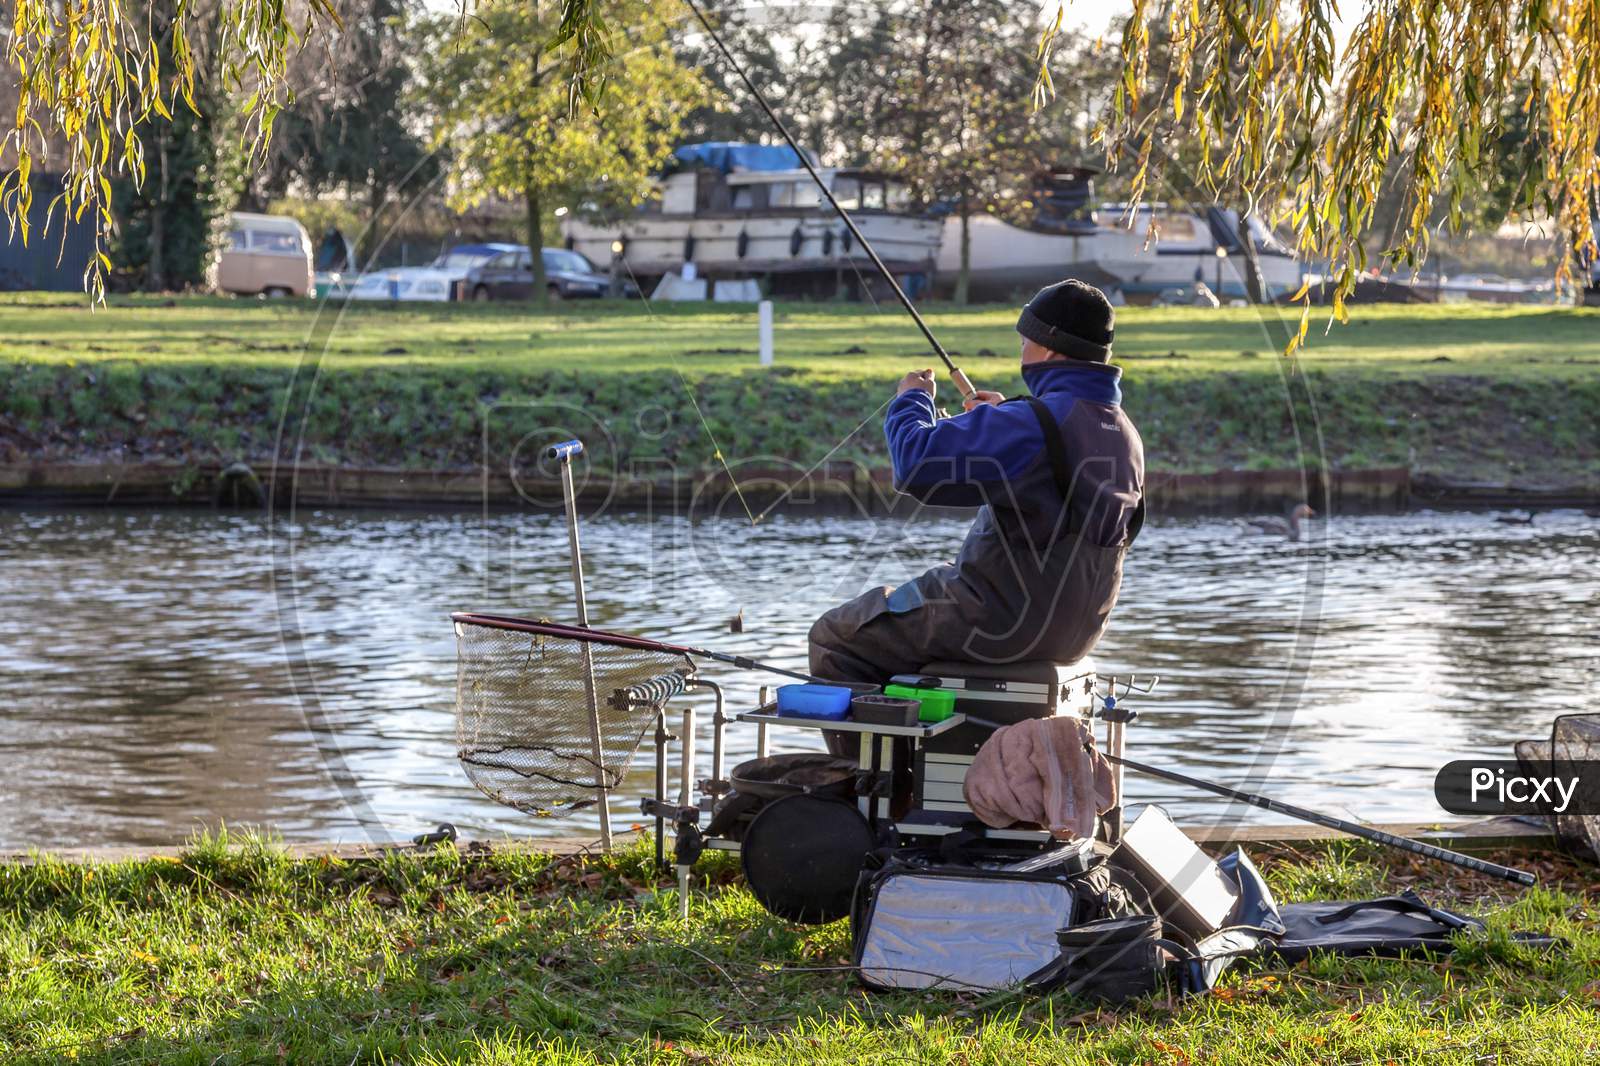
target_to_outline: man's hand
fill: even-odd
[[[1004,401],[1004,397],[1000,392],[985,390],[975,390],[971,397],[963,401],[964,410],[969,411],[980,405],[998,405]]]
[[[932,369],[922,369],[924,370],[910,372],[903,377],[897,386],[896,395],[902,395],[908,391],[916,389],[926,392],[931,398],[936,392],[936,385]]]

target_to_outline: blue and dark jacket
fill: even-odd
[[[932,505],[965,507],[990,505],[1033,531],[1056,529],[1064,501],[1053,474],[1042,422],[1025,400],[985,406],[942,420],[936,417],[933,398],[921,390],[909,390],[890,403],[884,426],[892,459],[895,488]],[[1106,547],[1122,544],[1143,491],[1143,449],[1138,433],[1121,409],[1120,368],[1104,364],[1053,360],[1023,367],[1023,378],[1032,394],[1044,403],[1058,428],[1070,463],[1067,526],[1081,531],[1090,542]]]
[[[1139,436],[1121,407],[1118,369],[1107,365],[1054,360],[1025,367],[1022,374],[1033,396],[939,420],[929,394],[911,390],[893,399],[884,421],[898,489],[933,505],[981,507],[955,559],[894,588],[874,588],[824,614],[810,630],[811,668],[816,676],[875,682],[934,663],[1003,664],[1032,660],[1068,664],[1085,657],[1102,634],[1119,594],[1124,557],[1142,519],[1143,453]]]

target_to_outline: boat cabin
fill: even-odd
[[[1062,234],[1077,234],[1091,232],[1097,227],[1093,216],[1094,198],[1093,176],[1100,172],[1095,168],[1084,166],[1063,166],[1039,172],[1034,176],[1028,200],[1033,212],[1028,228],[1036,232]]]
[[[708,217],[757,213],[764,214],[789,213],[806,214],[829,210],[811,176],[801,168],[778,171],[751,170],[726,173],[705,166],[670,173],[660,181],[658,198],[651,205],[654,214]],[[841,206],[852,212],[884,211],[903,213],[912,210],[912,197],[908,185],[882,173],[850,168],[819,168],[819,173]]]
[[[916,208],[908,184],[882,171],[858,167],[821,167],[786,146],[717,142],[681,146],[656,185],[656,195],[637,211],[621,219],[569,218],[563,225],[567,246],[600,263],[619,256],[619,266],[666,298],[749,299],[752,292],[805,298],[881,298],[890,296],[861,240],[868,242],[905,291],[915,297],[929,286],[940,244],[942,223]],[[808,162],[851,218],[855,233],[836,216],[806,168]]]

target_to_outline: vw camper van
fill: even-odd
[[[304,227],[293,217],[233,212],[230,218],[230,234],[217,263],[216,286],[220,291],[244,295],[285,296],[306,296],[313,286],[313,267],[311,241]]]

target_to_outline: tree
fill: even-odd
[[[1127,162],[1138,194],[1163,166],[1158,148],[1173,130],[1189,130],[1203,146],[1193,174],[1206,189],[1243,189],[1255,209],[1288,226],[1303,256],[1327,260],[1336,283],[1334,314],[1344,318],[1343,299],[1369,261],[1362,238],[1375,229],[1388,178],[1400,194],[1396,222],[1380,253],[1391,265],[1418,268],[1428,253],[1431,223],[1441,216],[1453,231],[1465,226],[1470,201],[1502,198],[1520,212],[1549,214],[1574,250],[1594,252],[1593,212],[1600,187],[1600,101],[1593,74],[1600,62],[1600,13],[1582,0],[1467,0],[1384,0],[1367,5],[1340,53],[1333,0],[1302,0],[1286,6],[1255,0],[1193,0],[1166,8],[1171,62],[1151,64],[1152,0],[1135,0],[1120,42],[1122,78],[1101,134],[1110,161]],[[1051,93],[1048,32],[1041,46],[1040,96]],[[1530,174],[1524,148],[1537,143],[1541,162]],[[1290,351],[1303,342],[1309,317],[1304,314]]]
[[[219,219],[232,204],[241,173],[234,116],[226,95],[217,91],[215,72],[208,69],[216,57],[215,20],[200,20],[189,27],[199,74],[190,97],[194,105],[176,108],[169,120],[151,113],[133,127],[146,149],[144,180],[119,177],[112,185],[112,205],[118,228],[107,246],[112,268],[129,284],[152,292],[202,286],[221,230]],[[174,24],[181,10],[176,0],[157,0],[148,7],[153,53],[161,61],[170,62]]]
[[[452,147],[452,203],[463,210],[492,195],[523,201],[537,299],[547,299],[542,257],[546,220],[559,200],[579,200],[600,208],[632,205],[648,194],[651,178],[676,146],[683,114],[704,100],[704,79],[677,61],[666,30],[679,8],[668,0],[619,0],[610,9],[630,47],[614,56],[604,92],[574,112],[560,52],[544,48],[558,27],[555,0],[482,0],[470,20],[441,20],[428,84],[441,105],[435,144]]]
[[[864,32],[831,34],[837,46],[819,68],[824,77],[833,135],[841,143],[853,146],[865,161],[891,169],[904,178],[924,201],[947,201],[960,221],[960,263],[955,290],[955,301],[965,304],[970,270],[970,218],[975,214],[1009,209],[1037,171],[1051,163],[1055,149],[1044,133],[1060,116],[1035,112],[1029,101],[1037,29],[1025,16],[1033,7],[1007,0],[874,0],[864,14],[858,6],[849,13]]]
[[[1119,43],[1121,75],[1100,137],[1111,163],[1127,162],[1134,187],[1143,190],[1161,164],[1153,152],[1166,131],[1190,127],[1213,146],[1196,175],[1209,187],[1247,190],[1256,209],[1288,223],[1304,255],[1330,260],[1343,293],[1367,261],[1360,238],[1373,227],[1375,203],[1391,163],[1400,163],[1406,205],[1385,254],[1398,264],[1419,264],[1428,250],[1429,222],[1441,208],[1452,227],[1463,224],[1461,205],[1504,170],[1498,147],[1505,116],[1524,113],[1542,158],[1532,178],[1516,195],[1516,209],[1548,213],[1576,252],[1594,255],[1593,209],[1600,192],[1600,95],[1592,87],[1600,62],[1600,15],[1587,0],[1372,0],[1340,54],[1335,0],[1190,0],[1180,3],[1134,0]],[[111,176],[144,177],[145,147],[136,122],[152,113],[163,118],[193,91],[194,72],[184,27],[198,5],[174,22],[171,64],[156,62],[142,6],[123,0],[13,0],[11,32],[3,50],[19,96],[3,146],[7,169],[0,183],[0,209],[24,231],[31,194],[30,172],[55,137],[62,141],[60,208],[75,215],[90,213],[100,234],[111,232]],[[239,92],[248,145],[263,145],[282,97],[287,62],[305,36],[338,22],[327,0],[220,0],[220,69],[225,85]],[[560,7],[541,20],[556,47],[537,52],[567,79],[573,124],[593,123],[612,83],[627,80],[629,64],[612,61],[630,47],[639,0],[545,0]],[[1041,35],[1036,97],[1050,99],[1054,31]],[[1172,37],[1173,63],[1150,63],[1151,24],[1165,20]],[[85,282],[98,293],[104,262],[97,258]],[[460,23],[465,33],[479,33],[470,10]]]
[[[406,182],[424,186],[438,176],[439,160],[428,146],[425,114],[419,119],[416,106],[421,95],[408,93],[414,75],[412,55],[420,53],[419,5],[412,0],[340,0],[341,25],[292,60],[286,79],[294,100],[275,119],[271,143],[250,186],[249,199],[260,207],[293,191],[315,195],[338,189],[365,203],[367,218],[377,219],[394,191]]]
[[[282,80],[290,55],[318,24],[337,21],[326,0],[227,0],[175,5],[170,20],[160,18],[160,6],[115,0],[11,0],[12,18],[3,52],[16,102],[11,125],[0,142],[6,169],[0,180],[0,209],[27,242],[34,168],[60,170],[64,186],[51,203],[52,215],[92,220],[97,243],[84,282],[97,299],[103,294],[105,273],[112,265],[104,247],[115,227],[112,178],[123,177],[142,187],[147,175],[146,120],[170,121],[179,106],[198,116],[194,32],[203,22],[214,42],[213,68],[219,90],[240,96],[237,115],[245,145],[263,145],[281,101]]]

